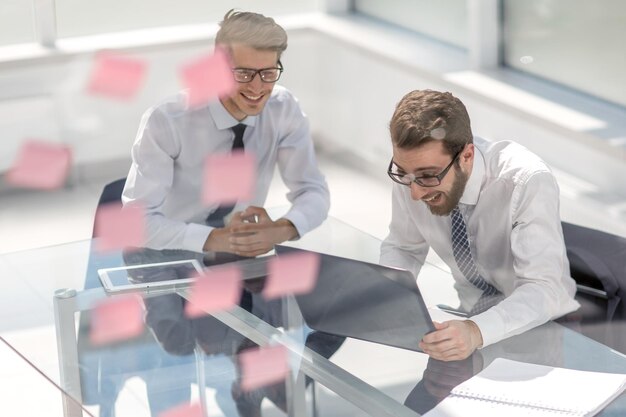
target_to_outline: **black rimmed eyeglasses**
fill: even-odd
[[[242,83],[248,83],[252,81],[258,73],[259,74],[261,81],[265,83],[273,83],[279,80],[284,68],[282,64],[279,59],[277,67],[265,68],[261,69],[237,68],[233,68],[232,71],[235,81]]]
[[[393,181],[406,186],[410,186],[413,181],[420,186],[425,187],[434,187],[439,185],[463,150],[462,148],[460,151],[456,153],[446,168],[437,175],[428,175],[417,177],[412,173],[397,172],[401,169],[393,163],[393,158],[390,162],[387,173]]]

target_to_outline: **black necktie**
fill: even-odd
[[[224,227],[225,225],[224,219],[227,215],[231,213],[235,206],[236,205],[219,205],[217,209],[208,216],[206,220],[207,225],[214,227]],[[243,137],[244,132],[246,128],[245,124],[240,123],[236,125],[231,128],[235,135],[232,147],[232,150],[242,149],[244,148]]]
[[[243,139],[243,135],[246,128],[245,124],[240,123],[236,125],[231,128],[234,132],[235,136],[232,148],[233,150],[238,149],[242,149],[244,148]]]

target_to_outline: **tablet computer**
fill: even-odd
[[[146,263],[134,263],[138,260],[133,258],[133,264],[124,266],[98,269],[98,274],[105,291],[112,293],[142,290],[157,291],[163,291],[189,287],[197,274],[203,272],[203,264],[197,259],[176,260],[164,262]],[[273,253],[255,258],[233,258],[223,262],[204,266],[204,271],[228,265],[235,265],[240,269],[242,278],[246,280],[265,277],[267,273],[267,263],[274,255]]]
[[[202,272],[202,268],[199,262],[195,259],[183,260],[116,267],[99,269],[98,274],[105,291],[110,292],[119,292],[156,289],[167,289],[184,288],[190,285],[196,275]]]

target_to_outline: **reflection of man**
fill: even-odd
[[[317,166],[307,120],[293,96],[287,89],[275,85],[283,71],[280,58],[287,45],[287,36],[284,30],[271,19],[255,13],[230,11],[226,15],[216,36],[216,45],[225,49],[231,57],[236,88],[232,94],[196,109],[187,107],[185,95],[151,108],[144,116],[132,152],[133,161],[123,194],[123,204],[142,203],[147,209],[147,247],[236,253],[245,256],[254,256],[271,250],[274,244],[299,237],[320,224],[326,217],[329,206],[329,195],[326,183]],[[216,206],[204,207],[200,199],[202,183],[203,161],[209,153],[226,153],[241,146],[257,158],[256,185],[253,201],[239,203],[235,210],[246,208],[243,212],[234,213],[230,222],[224,227],[223,220],[231,209]],[[287,197],[293,205],[283,218],[273,221],[261,207],[265,201],[276,164],[289,190]],[[244,128],[242,137],[235,142],[239,128]],[[243,221],[250,218],[259,219],[254,222]]]
[[[483,369],[483,359],[479,352],[475,352],[474,354],[463,360],[455,361],[441,361],[431,358],[428,359],[426,368],[421,379],[409,394],[405,400],[404,405],[420,414],[424,414],[433,408],[449,394],[453,388],[470,378]]]
[[[457,287],[464,288],[471,287],[477,293],[475,306],[470,312],[471,320],[454,320],[435,324],[437,330],[423,337],[420,347],[433,358],[444,360],[466,359],[475,349],[522,332],[577,309],[579,305],[574,299],[575,285],[569,273],[559,216],[559,191],[556,181],[546,164],[522,146],[506,141],[493,143],[472,136],[469,117],[463,104],[449,93],[426,90],[410,92],[398,103],[390,124],[393,155],[388,174],[394,180],[392,217],[389,234],[381,247],[381,263],[413,270],[416,277],[430,247],[450,266]]]

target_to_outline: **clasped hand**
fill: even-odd
[[[204,246],[204,251],[228,252],[247,257],[253,257],[266,253],[273,249],[274,245],[297,237],[297,231],[292,223],[288,220],[283,218],[273,221],[262,207],[251,206],[240,212],[235,212],[226,227],[214,229],[209,236]]]

